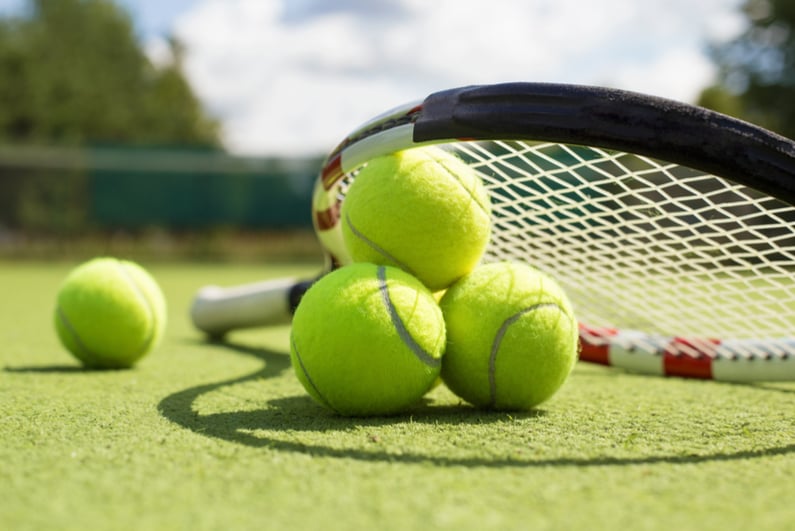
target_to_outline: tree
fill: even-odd
[[[78,147],[94,144],[122,144],[220,147],[218,123],[206,114],[183,74],[179,60],[165,67],[157,67],[150,62],[137,41],[130,16],[110,0],[28,0],[23,14],[15,18],[0,19],[0,144],[31,144]],[[52,169],[21,166],[0,159],[0,233],[5,229],[66,233],[80,230],[87,224],[86,173],[79,168]]]
[[[0,21],[0,140],[7,142],[26,142],[77,145],[93,142],[116,142],[219,146],[218,123],[207,116],[185,78],[178,61],[169,66],[157,68],[146,57],[135,37],[133,25],[128,15],[110,0],[30,0],[26,14],[16,19]]]
[[[699,104],[752,121],[791,138],[795,138],[795,3],[791,0],[746,0],[742,9],[748,19],[749,25],[745,32],[731,42],[714,49],[713,54],[720,69],[719,82],[702,93]]]

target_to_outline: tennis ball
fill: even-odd
[[[356,176],[347,192],[341,208],[343,239],[353,261],[396,266],[414,275],[433,291],[445,288],[470,271],[480,262],[490,236],[490,202],[484,186],[476,172],[455,156],[437,147],[422,147],[398,152],[371,160]]]
[[[566,380],[576,361],[578,349],[578,327],[569,300],[561,287],[551,278],[525,264],[502,262],[480,266],[449,288],[440,302],[447,326],[448,343],[442,370],[443,381],[457,395],[475,406],[499,410],[529,410],[553,396]]]
[[[58,292],[55,313],[55,328],[62,345],[88,368],[129,368],[158,344],[166,324],[166,305],[164,297],[156,281],[142,268],[133,262],[104,257],[91,260],[80,265],[70,272],[63,282]]]
[[[416,279],[398,268],[359,262],[336,270],[317,281],[304,295],[294,314],[291,335],[291,359],[296,375],[307,391],[317,402],[342,415],[351,416],[387,415],[397,413],[417,402],[433,385],[438,376],[445,345],[445,328],[441,311],[431,293]]]

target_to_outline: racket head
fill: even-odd
[[[681,103],[613,89],[551,84],[512,83],[451,89],[394,109],[354,130],[329,156],[318,178],[313,199],[313,222],[333,267],[350,262],[339,228],[339,209],[359,168],[373,157],[426,144],[437,144],[454,152],[478,171],[490,192],[493,205],[493,234],[485,261],[517,260],[526,262],[556,277],[571,296],[582,325],[583,355],[592,361],[605,362],[646,352],[644,371],[714,378],[714,360],[784,360],[793,355],[792,325],[795,320],[795,237],[792,230],[795,217],[795,142],[739,120]],[[693,367],[683,362],[707,360],[708,367]]]

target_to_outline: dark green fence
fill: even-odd
[[[154,226],[175,229],[200,229],[220,226],[246,228],[291,228],[311,226],[310,207],[312,187],[321,162],[319,158],[290,159],[237,157],[217,152],[185,150],[101,147],[79,150],[20,147],[2,147],[0,151],[0,224],[13,228],[64,231],[88,227],[103,229],[135,229]]]

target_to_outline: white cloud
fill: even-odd
[[[740,0],[590,0],[433,0],[204,0],[178,20],[174,33],[188,46],[186,70],[200,96],[224,122],[227,145],[236,152],[263,154],[325,153],[349,131],[373,115],[438,89],[468,84],[519,80],[567,82],[610,85],[685,100],[694,98],[700,88],[709,83],[715,71],[705,52],[706,38],[728,39],[742,29],[741,18],[733,14]]]
[[[17,15],[22,12],[25,8],[25,0],[0,0],[0,16]]]
[[[633,64],[621,65],[613,74],[612,85],[634,91],[662,96],[683,101],[694,101],[702,89],[715,80],[716,68],[703,54],[688,48],[679,48],[666,50],[648,62]]]

